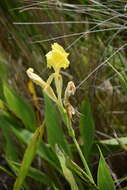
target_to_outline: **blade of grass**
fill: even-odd
[[[36,130],[30,141],[26,150],[24,154],[23,160],[21,166],[19,170],[18,176],[14,184],[13,189],[14,190],[20,190],[20,189],[25,178],[28,172],[28,170],[33,160],[37,150],[41,135],[41,132],[43,128],[43,126],[41,126],[37,129]]]
[[[110,67],[115,71],[118,76],[123,87],[127,95],[127,82],[125,76],[124,78],[124,74],[122,74],[109,62],[107,62]]]
[[[15,177],[11,172],[2,166],[0,164],[0,170],[1,170],[7,174],[8,175],[12,177]]]
[[[127,145],[127,137],[122,137],[118,138],[118,140],[116,138],[109,139],[105,140],[100,140],[99,143],[106,145],[118,146],[120,143],[117,141],[119,140],[121,143],[121,144],[126,145]]]

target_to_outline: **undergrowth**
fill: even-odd
[[[23,1],[8,0],[0,2],[0,9],[1,15],[0,20],[1,30],[0,41],[0,118],[0,189],[18,190],[21,189],[30,190],[53,189],[57,190],[72,189],[90,189],[109,190],[118,189],[122,190],[126,189],[127,183],[126,184],[127,177],[126,168],[127,134],[126,128],[127,122],[126,116],[127,92],[126,59],[126,16],[127,8],[126,1],[93,1],[82,0],[72,1]],[[51,44],[58,42],[69,55],[68,59],[70,63],[66,70],[60,69],[59,75],[53,75],[53,70],[48,69],[45,55],[51,50]],[[34,69],[37,74],[51,87],[53,92],[59,100],[58,101],[50,96],[51,89],[47,92],[44,88],[42,89],[34,84],[35,80],[28,78],[26,71],[29,67]],[[75,91],[66,100],[65,95],[68,89],[66,84],[74,84]],[[57,76],[62,77],[63,85],[59,86],[60,84],[57,80]],[[67,83],[72,80],[74,83]],[[56,82],[51,84],[52,80]],[[50,80],[46,81],[51,76]]]

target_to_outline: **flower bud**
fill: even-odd
[[[65,103],[67,100],[67,103],[70,96],[75,94],[76,89],[75,85],[73,81],[69,81],[71,82],[68,82],[67,87],[65,91],[64,99]]]
[[[76,88],[74,82],[70,81],[69,83],[68,81],[67,89],[66,87],[64,98],[64,105],[67,111],[69,118],[72,119],[72,115],[76,114],[75,113],[75,110],[71,104],[70,105],[69,98],[70,96],[75,94]]]
[[[29,68],[26,72],[29,77],[33,82],[42,87],[44,91],[47,95],[48,96],[54,101],[57,102],[57,100],[56,96],[54,92],[48,83],[47,83],[43,80],[36,74],[35,74],[33,69],[31,68]]]
[[[36,84],[42,87],[43,88],[45,88],[47,84],[47,83],[40,78],[36,73],[35,75],[33,68],[29,68],[26,72],[30,79]]]

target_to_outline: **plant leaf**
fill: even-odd
[[[57,113],[54,105],[50,99],[45,95],[45,118],[47,130],[48,138],[48,143],[52,146],[54,147],[56,144],[60,144],[58,145],[63,148],[65,152],[69,153],[69,147],[65,138],[62,128],[60,124],[60,118],[59,120],[58,115]]]
[[[100,152],[100,159],[98,168],[97,181],[99,189],[100,190],[110,190],[108,189],[112,190],[115,190],[115,186],[111,175],[110,172],[109,168],[104,158],[100,149],[99,148]]]
[[[11,130],[13,134],[17,137],[18,140],[22,143],[28,144],[33,135],[33,133],[25,129],[21,129],[17,124],[17,122],[15,127],[15,122],[13,122],[13,126],[10,122],[6,116],[2,115],[0,115],[0,126],[1,128],[5,126]],[[60,166],[59,161],[56,155],[53,151],[50,146],[41,141],[39,144],[37,152],[38,155],[42,158],[48,162],[55,168],[60,172],[61,172],[60,170]]]
[[[83,147],[83,151],[86,158],[87,160],[89,157],[90,153],[94,140],[94,134],[95,130],[94,123],[92,115],[91,108],[89,101],[83,101],[81,108],[80,126],[81,138],[82,136],[83,144],[84,144]]]
[[[33,111],[31,106],[26,102],[18,95],[13,90],[9,88],[7,84],[3,83],[4,93],[5,98],[9,109],[13,112],[14,112],[17,117],[20,118],[28,130],[29,129],[30,131],[34,131],[36,127],[36,120],[35,115]]]
[[[46,177],[46,174],[41,171],[38,170],[38,169],[31,167],[30,167],[28,171],[27,176],[28,176],[37,181],[43,184],[48,184],[46,185],[53,186],[54,184],[54,183],[51,178],[50,179],[47,175]],[[20,172],[19,171],[19,167],[20,169],[21,164],[19,164],[19,163],[8,160],[8,162],[10,166],[15,172],[16,173]]]
[[[31,139],[26,150],[24,154],[23,160],[21,166],[19,170],[18,176],[16,180],[14,185],[13,190],[20,190],[22,184],[28,172],[28,170],[32,162],[37,150],[38,144],[40,140],[40,136],[41,132],[43,126],[39,127],[41,128],[36,129],[36,130]]]
[[[119,138],[118,139],[118,140],[115,138],[104,140],[99,140],[99,143],[104,145],[108,145],[111,146],[109,145],[113,146],[117,146],[121,144],[119,143],[124,144],[122,145],[127,145],[127,137],[121,137]],[[119,142],[120,140],[120,143]]]
[[[2,126],[3,135],[5,138],[5,140],[6,144],[4,150],[5,150],[5,154],[7,158],[13,160],[13,161],[17,161],[18,157],[18,152],[16,146],[14,145],[12,133],[11,133],[10,129],[5,126],[4,125],[2,122],[3,128]]]
[[[3,135],[5,139],[5,144],[4,149],[3,149],[7,158],[14,161],[17,161],[18,157],[18,151],[15,145],[11,129],[9,128],[7,122],[6,124],[6,120],[4,116],[0,115],[0,128],[2,128]],[[1,148],[3,148],[2,146]]]
[[[56,145],[56,153],[59,159],[63,173],[65,178],[68,182],[70,185],[72,190],[78,190],[78,187],[75,180],[73,175],[70,169],[68,167],[67,169],[66,163],[66,159],[63,152],[59,149],[58,145]]]
[[[8,175],[15,178],[15,176],[8,170],[7,169],[0,165],[0,170],[1,170],[7,174]]]

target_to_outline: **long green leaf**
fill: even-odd
[[[115,138],[104,140],[99,140],[99,143],[104,145],[108,145],[111,146],[109,145],[116,146],[120,145],[120,143],[124,145],[127,145],[127,137],[121,137],[117,139]]]
[[[3,125],[2,132],[3,130],[3,135],[5,138],[5,142],[6,144],[4,148],[5,154],[7,158],[12,160],[15,161],[18,159],[18,151],[13,141],[12,131],[11,133],[10,129]]]
[[[16,94],[16,92],[9,88],[7,84],[4,83],[3,86],[4,90],[4,94],[7,104],[8,108],[13,112],[14,112],[15,115],[22,120],[22,121],[27,128],[28,129],[32,131],[34,131],[36,126],[36,120],[35,115],[30,105],[25,101],[20,96]]]
[[[50,185],[48,186],[53,186],[54,184],[54,183],[51,178],[50,179],[47,175],[46,177],[46,174],[41,171],[38,170],[38,169],[31,167],[30,167],[28,171],[27,176],[31,177],[33,179],[43,184]],[[8,162],[10,166],[11,168],[12,166],[12,168],[15,172],[16,173],[20,172],[19,171],[20,166],[22,165],[16,162],[13,162],[9,160],[8,161]]]
[[[8,127],[21,143],[23,143],[28,144],[33,135],[33,133],[25,129],[21,129],[19,125],[13,121],[12,123],[12,117],[10,121],[10,116],[8,121],[8,119],[9,118],[4,115],[0,115],[0,127],[2,128],[6,126],[7,129]],[[59,161],[56,155],[52,150],[50,146],[41,141],[38,147],[37,154],[42,158],[45,160],[60,172],[60,166]]]
[[[91,108],[89,101],[83,101],[81,108],[80,126],[81,138],[82,136],[83,144],[84,144],[83,147],[84,154],[87,159],[88,159],[88,158],[90,154],[91,149],[93,144],[94,138],[94,134],[95,130],[94,123],[92,115]]]
[[[96,184],[95,184],[91,181],[89,177],[85,171],[78,166],[80,165],[77,165],[74,161],[67,159],[67,162],[66,163],[69,168],[71,168],[71,170],[75,172],[81,179],[82,177],[82,181],[83,179],[87,184],[88,185],[91,187],[92,185],[96,190],[97,188]]]
[[[14,185],[13,190],[20,190],[22,184],[26,176],[27,176],[28,170],[32,162],[37,150],[38,144],[40,140],[40,137],[42,126],[36,130],[30,141],[26,150],[24,154],[23,160],[21,166],[19,170],[18,176],[16,180]]]
[[[0,170],[1,170],[7,174],[8,175],[12,177],[15,177],[11,172],[2,166],[0,164]]]
[[[56,146],[56,153],[59,159],[63,173],[66,180],[67,180],[71,187],[71,190],[78,190],[78,187],[76,183],[75,179],[72,172],[71,171],[67,166],[66,163],[66,159],[64,154],[59,148],[57,144]]]
[[[100,159],[98,168],[97,181],[99,189],[100,190],[115,190],[115,186],[111,175],[110,172],[109,168],[102,154],[101,149],[100,152]]]
[[[5,118],[8,118],[5,116],[4,118],[3,115],[0,114],[0,128],[2,128],[3,136],[5,140],[4,142],[5,144],[4,149],[3,149],[7,158],[14,161],[17,161],[18,157],[18,151],[14,141],[13,134],[11,130],[8,126],[9,125],[5,122]],[[2,146],[1,148],[3,148]]]
[[[58,160],[56,156],[50,147],[51,146],[49,146],[42,142],[41,141],[38,147],[37,154],[45,160],[47,161],[55,168],[59,171],[61,170],[59,170],[60,166]],[[25,129],[19,130],[18,130],[15,128],[11,126],[11,128],[14,134],[24,143],[28,144],[29,140],[32,136],[32,133]]]
[[[48,143],[54,147],[57,144],[63,148],[65,152],[69,153],[69,148],[67,142],[65,138],[64,133],[60,124],[60,118],[59,120],[58,115],[56,111],[55,106],[49,98],[45,95],[45,118],[47,130],[48,138]]]

